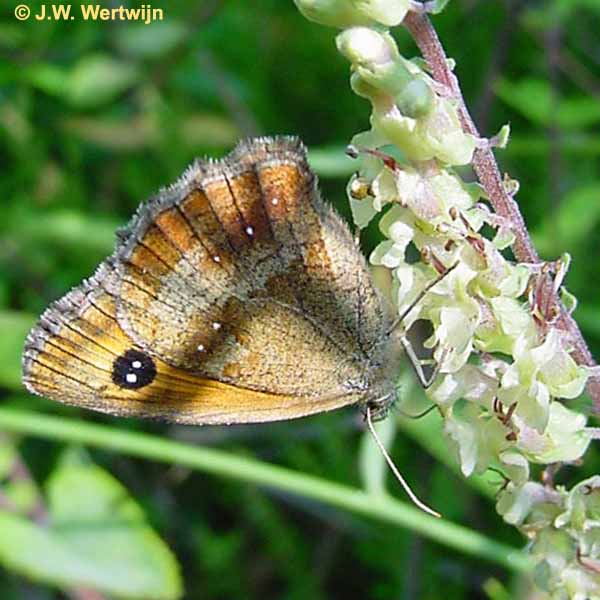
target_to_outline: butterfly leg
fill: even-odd
[[[439,361],[437,361],[429,377],[426,376],[423,370],[423,361],[417,356],[411,343],[404,332],[400,336],[400,340],[413,369],[420,383],[424,389],[428,389],[433,384],[439,373],[445,357],[445,351]]]
[[[387,332],[388,336],[402,323],[407,316],[431,289],[441,281],[458,266],[458,262],[456,262],[443,273],[442,273],[428,284],[399,316],[394,320]]]

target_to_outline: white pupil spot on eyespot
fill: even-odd
[[[221,260],[220,256],[216,255],[213,258],[214,262],[219,263]]]
[[[112,367],[112,382],[120,388],[131,389],[138,389],[147,386],[152,383],[157,373],[155,364],[151,357],[138,350],[133,349],[129,349],[114,360]]]
[[[245,231],[249,236],[253,236],[254,232],[254,230],[252,226],[248,226]]]
[[[276,197],[272,199],[272,203],[273,205],[277,205],[279,201],[280,200]]]
[[[199,344],[197,347],[197,349],[199,352],[203,352],[205,350],[205,346],[203,344]]]
[[[221,323],[217,322],[213,322],[213,324],[212,325],[214,330],[219,330],[221,327]]]

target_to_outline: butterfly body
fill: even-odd
[[[268,421],[302,416],[350,404],[371,405],[375,416],[383,416],[395,395],[393,376],[400,354],[387,332],[391,323],[384,302],[374,288],[366,263],[346,226],[320,196],[300,142],[293,138],[263,138],[242,142],[225,160],[193,163],[177,182],[140,207],[129,226],[120,232],[116,250],[89,279],[48,308],[27,339],[23,359],[24,382],[31,391],[59,401],[118,415],[152,417],[194,424]]]

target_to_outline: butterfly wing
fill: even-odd
[[[115,286],[118,275],[114,264],[108,261],[100,266],[95,275],[49,308],[28,338],[23,358],[24,382],[31,392],[66,403],[120,416],[149,417],[190,424],[247,422],[277,420],[335,408],[348,403],[347,397],[329,398],[318,404],[308,402],[302,397],[249,390],[192,374],[183,369],[174,367],[155,357],[150,357],[126,335],[117,320],[115,299],[105,288]],[[124,369],[115,369],[116,365],[131,356]],[[136,375],[136,380],[128,379],[126,375]]]
[[[101,266],[94,277],[48,309],[28,338],[24,361],[24,380],[30,389],[58,400],[117,414],[152,416],[188,423],[268,421],[318,412],[358,401],[370,386],[372,374],[377,370],[386,318],[363,259],[345,225],[320,199],[300,142],[289,138],[265,138],[241,144],[226,160],[208,163],[195,162],[177,183],[140,208],[131,225],[123,233],[115,255]]]

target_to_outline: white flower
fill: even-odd
[[[577,460],[585,453],[591,440],[591,434],[586,428],[586,416],[570,410],[558,402],[551,402],[549,409],[549,417],[547,426],[542,434],[525,423],[517,413],[514,418],[516,426],[519,430],[517,446],[527,457],[532,462],[547,464],[561,462],[569,462]]]
[[[562,496],[561,494],[548,489],[541,484],[529,481],[521,485],[509,484],[507,488],[500,493],[496,507],[499,514],[503,516],[504,520],[509,523],[515,525],[522,525],[526,518],[528,518],[536,506],[546,504],[560,504]]]

